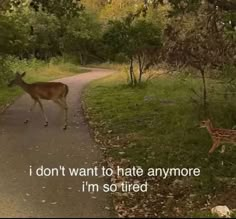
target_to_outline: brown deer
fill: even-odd
[[[64,130],[67,129],[68,117],[68,109],[66,99],[69,89],[67,85],[59,82],[38,82],[30,84],[26,83],[23,79],[23,78],[26,74],[25,72],[21,74],[17,72],[14,79],[13,80],[9,82],[8,86],[11,87],[14,85],[21,87],[24,91],[28,93],[34,101],[34,102],[30,109],[30,112],[32,112],[36,105],[38,103],[41,109],[45,122],[44,126],[47,127],[48,125],[48,120],[46,115],[42,104],[41,99],[47,100],[51,100],[53,101],[61,107],[64,111]],[[25,122],[26,125],[29,121],[29,119],[28,118]]]
[[[211,136],[213,143],[212,147],[211,148],[209,151],[210,154],[214,152],[218,146],[219,147],[221,144],[222,143],[229,143],[233,144],[236,143],[236,130],[228,129],[214,128],[210,119],[209,119],[202,121],[200,125],[201,128],[207,128],[208,131]]]

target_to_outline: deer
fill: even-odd
[[[228,143],[235,144],[236,142],[236,130],[229,129],[215,128],[214,128],[212,123],[210,119],[205,120],[201,121],[200,126],[202,128],[206,128],[208,131],[211,137],[213,142],[212,146],[209,151],[209,154],[211,154],[223,143]]]
[[[64,125],[63,129],[66,130],[68,125],[68,108],[66,99],[69,92],[69,88],[67,85],[60,82],[40,82],[30,83],[32,84],[27,83],[22,79],[26,76],[26,72],[21,73],[17,72],[16,71],[15,78],[8,83],[8,87],[17,86],[21,87],[26,93],[28,93],[33,100],[33,103],[29,111],[31,114],[37,104],[40,106],[41,112],[43,116],[45,121],[44,126],[47,127],[48,125],[48,119],[45,113],[43,105],[41,101],[42,100],[51,100],[57,104],[58,106],[64,110]],[[30,120],[28,119],[23,123],[27,124]]]

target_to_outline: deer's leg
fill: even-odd
[[[43,106],[40,100],[38,98],[37,102],[38,102],[41,109],[41,111],[43,115],[45,122],[44,126],[47,127],[48,125],[48,120],[46,114],[45,114]]]
[[[55,104],[56,102],[64,111],[64,128],[62,129],[66,130],[68,125],[68,107],[66,101],[66,99],[62,98],[64,99],[54,100]]]
[[[34,102],[30,108],[29,113],[30,113],[30,117],[31,117],[31,113],[32,113],[37,103],[37,102],[35,99]],[[30,118],[26,119],[24,123],[27,124],[30,120]]]
[[[66,100],[66,98],[64,98],[63,97],[62,102],[64,106],[64,129],[67,129],[68,123],[68,106]]]
[[[209,154],[213,153],[215,150],[220,144],[220,140],[218,139],[214,139],[213,142],[213,144],[209,152]]]

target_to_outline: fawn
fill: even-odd
[[[212,140],[213,140],[213,144],[210,150],[209,151],[210,154],[214,152],[215,151],[217,147],[219,147],[221,143],[236,143],[236,130],[227,129],[215,128],[214,128],[210,119],[209,119],[202,121],[200,125],[201,128],[207,128],[208,131],[211,136]]]
[[[25,72],[21,74],[18,71],[15,75],[15,79],[12,80],[7,86],[11,87],[14,85],[20,86],[23,90],[29,94],[34,101],[34,102],[30,109],[30,112],[32,112],[38,102],[42,113],[44,117],[45,123],[44,127],[48,126],[48,120],[46,115],[42,104],[41,99],[47,100],[51,100],[53,101],[61,107],[64,111],[64,129],[67,129],[68,115],[68,109],[66,101],[67,93],[68,95],[69,90],[68,86],[62,83],[58,82],[38,82],[30,84],[26,83],[23,79],[23,78],[26,74]],[[29,122],[28,118],[25,122],[25,124]]]

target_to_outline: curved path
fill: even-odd
[[[0,217],[109,217],[113,216],[110,196],[102,192],[95,193],[81,192],[81,185],[82,181],[87,181],[101,185],[103,184],[105,179],[97,177],[81,177],[61,176],[47,177],[29,176],[29,167],[32,166],[34,170],[42,165],[45,167],[55,168],[61,165],[66,167],[92,167],[96,165],[96,162],[102,159],[99,147],[94,142],[89,133],[88,127],[83,117],[80,100],[82,90],[88,82],[109,75],[113,71],[101,69],[92,69],[91,72],[78,75],[58,80],[69,85],[70,91],[68,96],[69,114],[69,127],[67,131],[62,131],[63,119],[63,114],[57,105],[51,101],[47,102],[43,102],[45,110],[49,120],[49,127],[43,128],[43,121],[38,105],[31,118],[32,121],[26,126],[23,122],[28,116],[28,110],[32,102],[28,95],[24,95],[17,100],[9,109],[0,116]]]

